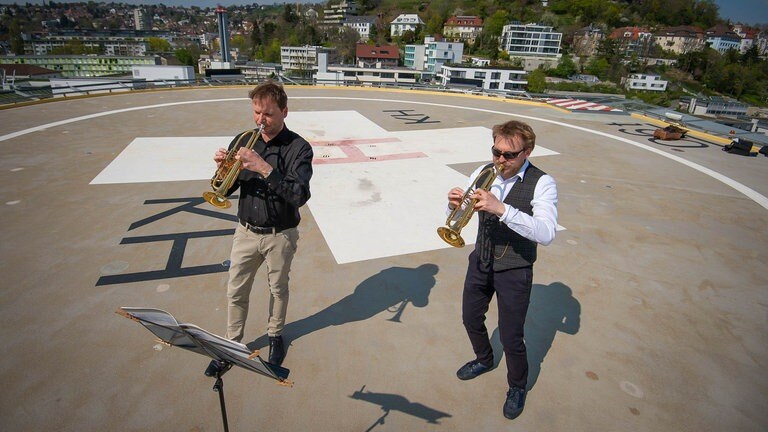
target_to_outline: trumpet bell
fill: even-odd
[[[454,247],[460,248],[465,246],[465,241],[460,235],[460,233],[448,227],[440,227],[436,230],[441,239],[443,239],[445,242]]]
[[[215,207],[222,209],[226,209],[231,207],[231,202],[225,197],[221,195],[211,191],[207,191],[202,194],[203,198],[209,203]]]

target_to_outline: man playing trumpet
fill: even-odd
[[[525,405],[528,365],[523,330],[529,302],[533,276],[532,268],[537,256],[537,244],[548,245],[554,240],[557,224],[557,189],[554,179],[530,163],[528,159],[535,145],[535,134],[529,125],[518,121],[510,121],[493,127],[492,163],[500,169],[489,190],[478,188],[468,197],[475,201],[474,208],[479,214],[478,234],[474,251],[470,252],[462,299],[462,319],[476,357],[456,371],[460,380],[472,379],[492,369],[494,364],[493,353],[485,323],[485,316],[493,295],[497,296],[500,337],[506,360],[509,389],[503,408],[503,415],[512,420],[521,414]],[[464,201],[464,189],[454,188],[448,192],[448,206],[452,211]],[[479,168],[471,175],[469,185],[474,185],[476,179],[487,165]]]
[[[299,209],[310,197],[313,151],[306,140],[286,127],[284,121],[288,113],[287,96],[282,86],[271,82],[266,82],[249,91],[255,123],[264,127],[252,149],[242,148],[235,150],[242,169],[232,187],[226,192],[227,196],[240,189],[237,213],[239,220],[233,239],[227,289],[228,313],[226,338],[240,342],[242,338],[249,307],[249,298],[255,275],[262,263],[266,263],[270,295],[267,331],[270,345],[269,362],[280,366],[286,354],[281,334],[285,324],[289,293],[289,275],[299,236],[297,228],[300,221]],[[230,152],[220,147],[213,157],[220,168]],[[229,146],[231,152],[238,141],[236,137]],[[246,136],[240,141],[247,141],[252,137]]]

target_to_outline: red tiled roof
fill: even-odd
[[[635,40],[639,39],[639,33],[646,33],[650,34],[650,31],[648,29],[640,27],[624,27],[615,29],[610,35],[609,38],[612,39],[625,39],[625,33],[631,33],[630,39]]]
[[[476,16],[452,16],[446,21],[445,25],[452,26],[468,26],[483,27],[483,20]]]
[[[356,49],[356,58],[394,59],[399,59],[399,51],[397,45],[379,45],[357,44]]]
[[[704,30],[698,27],[694,26],[675,26],[673,27],[667,27],[660,30],[656,35],[665,36],[690,37],[703,36]]]

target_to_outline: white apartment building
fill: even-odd
[[[136,80],[156,81],[171,80],[183,80],[190,81],[195,79],[194,67],[190,66],[172,65],[132,65],[132,77]]]
[[[408,68],[426,72],[426,75],[434,74],[440,71],[441,65],[449,63],[461,63],[463,54],[463,42],[437,42],[434,37],[426,37],[424,40],[424,45],[405,45],[404,65]]]
[[[426,45],[406,45],[404,51],[404,66],[407,68],[416,70],[420,71],[424,71],[426,67]]]
[[[741,42],[741,38],[727,26],[723,24],[719,24],[706,31],[706,42],[708,45],[722,54],[731,49],[740,50]]]
[[[426,61],[425,70],[430,73],[435,73],[439,72],[442,65],[449,63],[459,64],[462,62],[463,48],[464,46],[462,42],[437,42],[434,37],[425,37],[426,53]]]
[[[328,65],[328,57],[326,53],[320,53],[318,56],[318,62],[317,73],[313,74],[313,80],[318,85],[333,85],[337,86],[348,85],[387,85],[410,84],[416,83],[419,76],[419,72],[409,69],[401,68],[373,68],[357,66]]]
[[[317,72],[313,77],[317,85],[376,85],[389,84],[393,85],[404,84],[413,84],[417,82],[419,73],[413,70],[402,68],[390,68],[384,69],[366,68],[354,66],[331,65],[326,72]]]
[[[59,72],[66,78],[76,78],[97,77],[109,75],[131,75],[132,67],[136,65],[159,65],[163,63],[159,56],[102,56],[80,55],[46,55],[40,56],[16,55],[14,56],[0,56],[0,63],[7,64],[22,64],[33,65]]]
[[[662,80],[659,75],[647,74],[631,74],[626,78],[624,80],[624,84],[628,90],[636,90],[659,91],[665,91],[668,83],[666,80]]]
[[[448,87],[456,87],[488,90],[493,91],[505,91],[509,93],[524,93],[527,87],[527,72],[523,70],[502,68],[486,67],[454,66],[450,66],[442,65],[437,77],[442,85]]]
[[[409,30],[416,32],[419,27],[425,25],[421,18],[416,14],[401,14],[394,20],[390,24],[390,30],[391,36],[402,36],[403,33]]]
[[[327,28],[334,27],[340,28],[349,16],[353,16],[357,15],[358,5],[352,1],[341,0],[338,4],[329,4],[328,8],[324,9],[322,21],[320,21],[320,25]]]
[[[377,17],[375,16],[348,16],[343,24],[343,25],[351,28],[355,30],[360,35],[359,42],[367,42],[370,38],[371,30],[376,23]]]
[[[152,30],[152,21],[150,16],[146,12],[146,11],[140,8],[138,8],[133,10],[134,18],[134,26],[136,30]]]
[[[41,34],[35,33],[24,39],[24,49],[26,55],[49,55],[58,49],[64,48],[76,41],[84,47],[100,55],[129,57],[146,55],[149,47],[149,37],[155,37],[164,39],[171,43],[172,39],[171,34],[165,31],[112,30],[59,30]]]
[[[281,64],[284,70],[306,71],[316,69],[317,63],[318,53],[329,53],[330,57],[334,51],[333,49],[316,46],[304,45],[306,46],[287,46],[281,47]]]
[[[517,22],[503,26],[500,49],[508,52],[510,56],[529,56],[550,57],[561,58],[561,49],[562,33],[554,32],[552,27],[533,23],[523,24]]]

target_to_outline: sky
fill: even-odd
[[[719,7],[719,13],[721,17],[729,19],[733,22],[740,22],[748,24],[768,24],[768,0],[714,0]]]
[[[256,3],[260,5],[269,4],[295,3],[295,1],[285,0],[162,0],[158,1],[142,0],[94,0],[99,3],[107,3],[111,2],[129,4],[151,4],[155,5],[161,3],[167,6],[184,6],[215,7],[219,5],[227,6],[234,5],[248,5]],[[22,5],[27,3],[38,4],[42,4],[43,0],[0,0],[0,4],[17,4]],[[89,0],[54,0],[54,2],[59,3],[86,2]],[[300,0],[300,3],[324,3],[324,0]]]
[[[713,0],[719,7],[721,17],[729,19],[733,22],[740,22],[748,24],[768,24],[768,0]],[[234,5],[244,5],[256,3],[260,4],[293,3],[296,1],[276,0],[165,0],[158,1],[137,0],[116,0],[114,1],[129,4],[155,4],[162,3],[168,6],[182,5],[187,6],[216,7],[219,3],[225,6]],[[0,0],[0,4],[7,4],[42,3],[42,0]],[[324,0],[299,0],[303,3],[324,3]],[[59,0],[63,2],[70,2],[73,0]]]

